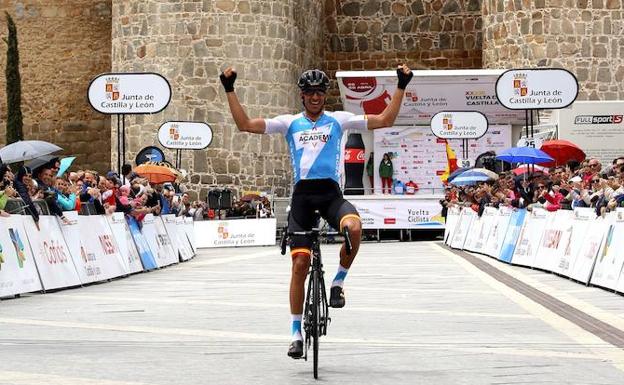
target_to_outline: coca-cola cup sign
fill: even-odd
[[[553,109],[565,108],[574,102],[579,92],[579,87],[576,77],[570,72],[564,69],[543,68],[541,69],[514,69],[504,72],[498,79],[496,83],[496,94],[498,99],[503,106],[512,110]]]
[[[483,136],[487,132],[488,126],[488,121],[485,115],[480,112],[474,111],[443,111],[434,115],[431,120],[430,125],[431,131],[436,137],[446,139],[477,139]]]
[[[104,114],[152,114],[157,113],[165,109],[171,100],[171,88],[169,83],[162,75],[154,73],[105,73],[92,80],[88,90],[88,99],[91,106],[97,111]]]
[[[344,159],[345,163],[365,163],[365,156],[364,149],[350,148],[346,148],[345,151],[345,157]]]
[[[212,140],[213,136],[212,130],[208,124],[201,122],[171,121],[165,123],[159,128],[158,137],[160,143],[166,148],[184,150],[200,150],[209,146]]]

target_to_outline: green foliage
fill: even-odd
[[[23,139],[23,120],[21,108],[21,79],[19,71],[19,57],[17,33],[17,28],[12,18],[7,11],[5,12],[8,28],[8,37],[3,39],[7,45],[7,59],[5,72],[6,78],[7,113],[6,145]]]

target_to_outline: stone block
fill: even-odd
[[[372,16],[378,13],[381,9],[381,5],[379,0],[368,0],[362,7],[360,12],[361,16],[363,16],[367,17]]]
[[[448,0],[444,5],[442,9],[442,14],[451,14],[459,12],[461,10],[459,5],[457,1],[455,0]]]
[[[422,0],[413,0],[411,4],[411,10],[413,14],[418,16],[426,14],[425,13],[425,12]],[[470,8],[468,10],[471,10],[470,7],[470,4],[475,3],[479,3],[481,2],[478,0],[470,0],[468,8]],[[480,8],[480,4],[478,5]]]
[[[346,16],[359,16],[360,14],[360,3],[356,2],[357,1],[354,1],[346,3],[342,6],[342,13]]]

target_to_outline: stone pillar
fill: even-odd
[[[535,67],[554,67],[568,69],[577,76],[580,88],[578,100],[624,100],[624,89],[621,85],[624,78],[624,26],[621,0],[483,0],[484,35],[483,52],[484,66],[490,68]]]
[[[0,36],[5,37],[7,32],[4,11],[9,12],[17,25],[22,85],[22,109],[24,121],[24,138],[28,140],[43,140],[55,143],[64,148],[63,154],[77,157],[73,168],[88,168],[103,172],[110,170],[110,118],[93,111],[87,101],[87,89],[91,79],[101,73],[110,71],[111,65],[111,0],[75,0],[69,1],[29,0],[25,1],[0,1]],[[0,146],[5,144],[6,116],[5,78],[4,71],[6,63],[6,44],[0,42],[0,124]]]
[[[171,83],[173,94],[171,103],[163,112],[153,115],[127,116],[128,149],[127,158],[132,159],[142,147],[157,144],[157,128],[166,120],[191,120],[207,122],[214,130],[213,144],[206,151],[184,152],[182,167],[189,171],[188,187],[201,199],[205,199],[208,189],[228,187],[238,191],[246,189],[274,190],[279,195],[286,195],[292,180],[286,142],[280,135],[257,135],[238,132],[230,115],[225,94],[218,79],[219,71],[226,65],[233,65],[238,71],[237,94],[250,117],[267,117],[300,111],[296,81],[302,69],[322,63],[322,3],[317,1],[283,0],[181,0],[174,2],[135,0],[113,0],[113,69],[120,72],[147,71],[162,73]],[[166,151],[168,159],[173,159],[173,152]],[[114,123],[112,137],[116,136]]]

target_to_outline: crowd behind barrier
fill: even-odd
[[[510,264],[534,268],[564,276],[586,285],[593,285],[624,294],[624,208],[617,208],[613,211],[598,216],[593,207],[577,207],[573,210],[549,211],[540,207],[531,208],[485,207],[481,216],[474,208],[455,205],[448,208],[447,224],[444,235],[444,243],[452,248],[483,254]]]
[[[12,215],[0,217],[0,297],[7,297],[30,292],[44,291],[78,286],[112,279],[167,266],[193,258],[196,252],[193,219],[189,217],[177,217],[172,214],[156,216],[150,213],[140,222],[135,218],[120,212],[103,215],[78,215],[78,211],[66,211],[62,218],[50,215],[40,215],[36,223],[31,215]]]

